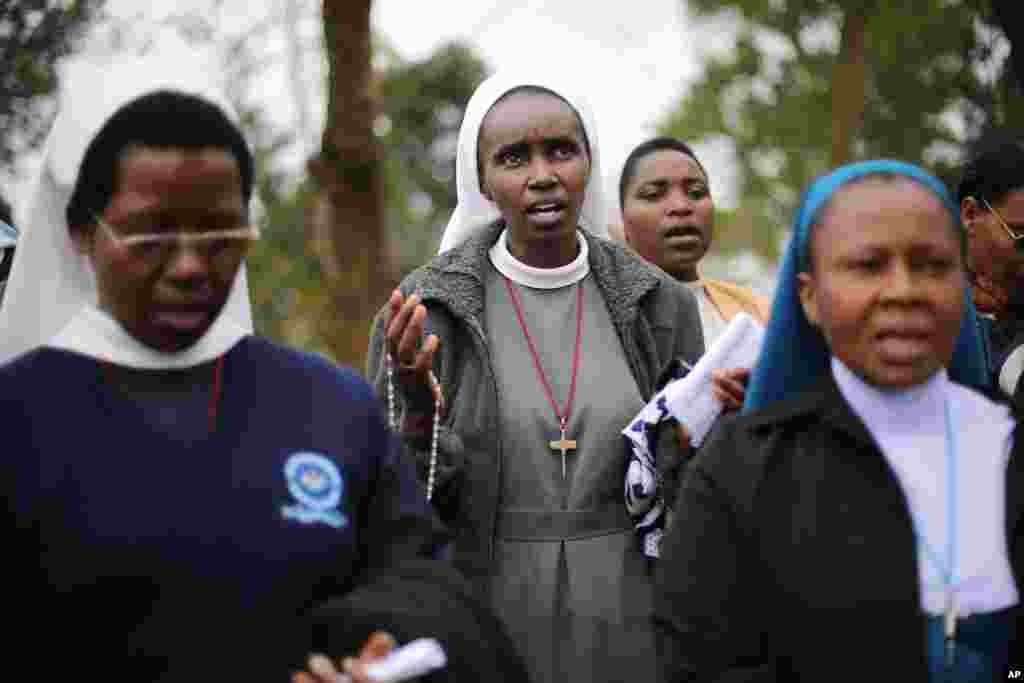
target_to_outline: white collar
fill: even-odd
[[[584,279],[590,272],[588,243],[583,234],[577,229],[577,238],[580,249],[577,257],[567,265],[554,268],[536,268],[528,265],[515,258],[507,248],[507,229],[502,231],[496,243],[491,247],[489,254],[492,264],[501,274],[520,285],[536,289],[552,290],[562,288],[576,283]]]
[[[47,345],[51,347],[74,352],[117,365],[146,370],[165,369],[184,369],[210,361],[225,354],[247,335],[247,331],[222,312],[203,336],[192,346],[180,352],[172,353],[159,352],[143,344],[123,328],[112,316],[92,305],[83,307]]]
[[[936,424],[944,427],[944,405],[947,398],[948,375],[944,368],[937,372],[924,383],[902,390],[884,390],[867,383],[834,355],[831,360],[832,371],[841,393],[877,440],[881,434],[918,430],[927,425]]]

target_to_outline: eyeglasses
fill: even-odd
[[[989,202],[983,198],[982,201],[988,210],[994,215],[1010,237],[1015,243],[1016,248],[1019,249],[1024,250],[1024,243],[1020,242],[1020,240],[1024,239],[1024,234],[1020,234],[1013,230],[1003,218],[999,212],[993,208]]]
[[[126,235],[119,234],[114,228],[97,216],[96,222],[116,245],[130,252],[133,256],[152,264],[164,263],[173,255],[178,248],[187,245],[193,248],[204,258],[213,263],[229,263],[234,259],[241,256],[250,243],[260,237],[260,231],[256,224],[234,229],[191,232],[183,232],[141,233]]]

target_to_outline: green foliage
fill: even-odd
[[[49,124],[40,107],[40,97],[52,93],[57,86],[56,61],[69,53],[91,20],[97,16],[104,0],[0,0],[0,166],[10,166],[19,155],[37,146]]]
[[[853,158],[894,157],[922,163],[949,179],[958,154],[984,127],[1022,114],[1020,95],[1009,86],[1007,74],[996,67],[997,79],[981,75],[993,69],[996,29],[983,11],[984,0],[904,0],[898,2],[799,0],[689,0],[690,10],[703,19],[728,11],[741,22],[735,50],[726,57],[711,58],[702,77],[662,123],[661,132],[694,141],[726,135],[734,145],[741,178],[740,203],[758,225],[778,230],[787,224],[802,188],[829,167],[832,126],[832,88],[845,86],[832,80],[844,12],[867,11],[865,108],[863,122],[854,135]]]
[[[435,249],[445,222],[456,204],[455,179],[455,154],[458,128],[462,120],[465,106],[475,89],[486,76],[486,66],[470,48],[456,43],[439,48],[425,61],[409,63],[393,58],[379,75],[378,89],[379,123],[378,136],[383,149],[386,229],[392,241],[399,270],[404,273],[424,263]]]
[[[762,261],[768,263],[776,261],[780,255],[780,244],[776,231],[762,224],[754,215],[743,209],[728,209],[716,208],[715,214],[713,252],[726,257],[733,256],[749,250]]]

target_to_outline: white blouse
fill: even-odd
[[[717,307],[710,298],[701,279],[693,282],[684,282],[697,299],[704,340],[705,348],[709,348],[724,331],[728,324]]]

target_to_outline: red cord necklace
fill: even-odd
[[[212,433],[216,428],[217,418],[220,399],[222,391],[222,376],[223,372],[224,356],[222,355],[217,358],[214,365],[214,374],[212,391],[209,400],[207,410],[209,431]],[[108,384],[113,387],[114,382],[110,363],[102,363],[105,378]]]
[[[566,459],[567,451],[577,449],[577,441],[566,439],[566,426],[572,409],[575,393],[580,354],[583,310],[582,305],[583,288],[581,282],[577,284],[576,319],[576,338],[573,352],[570,387],[564,410],[560,410],[550,385],[541,365],[539,356],[527,327],[522,307],[515,292],[515,287],[506,275],[505,281],[517,315],[518,322],[526,340],[536,369],[548,399],[554,411],[560,430],[560,439],[548,442],[552,451],[560,451],[561,455],[563,480],[566,475]]]

